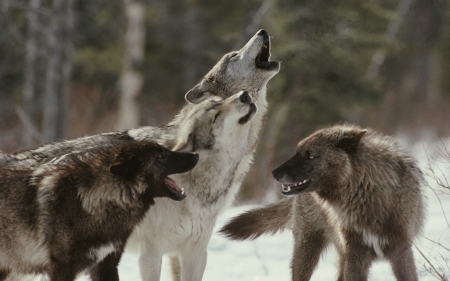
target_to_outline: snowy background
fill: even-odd
[[[228,240],[215,233],[211,238],[208,249],[208,260],[203,280],[207,281],[211,280],[218,281],[224,280],[243,281],[285,281],[290,280],[290,262],[293,246],[293,239],[289,230],[274,236],[265,236],[252,241],[237,242]],[[416,245],[437,268],[444,266],[448,269],[450,261],[450,253],[424,237],[440,243],[448,249],[450,248],[450,232],[449,225],[446,221],[443,210],[449,215],[450,205],[450,196],[445,194],[439,194],[439,199],[430,188],[426,188],[428,207],[428,216],[425,226],[423,236],[416,241]],[[426,145],[422,143],[414,144],[405,144],[409,151],[419,159],[421,167],[425,173],[429,174],[429,159],[433,158],[442,177],[450,180],[450,164],[438,154],[445,147],[450,148],[450,139]],[[337,258],[335,250],[331,247],[323,256],[317,268],[313,275],[312,280],[335,280],[337,272],[336,262]],[[120,280],[141,281],[138,265],[138,257],[131,254],[125,253],[119,267]],[[377,262],[371,267],[369,280],[375,281],[395,280],[389,264],[385,262]],[[219,219],[216,225],[216,232],[230,218],[246,210],[256,207],[258,205],[249,205],[245,206],[234,207],[225,212]],[[416,261],[421,281],[437,280],[423,268],[423,259],[415,248],[414,250]],[[169,268],[164,260],[161,280],[166,281],[171,280]],[[436,182],[427,176],[428,183],[433,187],[437,188]],[[80,277],[79,281],[87,281],[87,277]],[[450,274],[447,270],[447,278],[450,278]]]

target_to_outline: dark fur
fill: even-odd
[[[397,280],[418,280],[411,248],[414,239],[421,231],[424,221],[424,207],[422,191],[423,178],[421,172],[413,158],[404,154],[390,137],[384,136],[371,130],[364,130],[354,125],[338,125],[318,131],[300,142],[295,155],[273,171],[274,177],[283,184],[282,192],[287,195],[298,194],[293,201],[283,201],[274,205],[245,213],[232,220],[220,230],[232,239],[241,240],[280,230],[280,225],[290,217],[295,241],[292,263],[293,280],[309,280],[322,252],[330,242],[336,245],[340,255],[338,280],[367,280],[368,271],[373,261],[383,257],[390,262]],[[266,213],[267,209],[274,215],[268,217],[271,221],[261,221],[258,213]],[[291,202],[293,209],[290,215],[286,202]]]
[[[0,167],[0,177],[2,181],[0,187],[0,255],[7,256],[16,253],[15,262],[20,268],[7,264],[0,265],[2,275],[0,280],[4,280],[10,270],[13,274],[28,273],[47,273],[52,281],[65,281],[74,280],[77,274],[88,268],[92,280],[118,280],[117,267],[126,242],[133,229],[142,219],[156,197],[166,197],[181,201],[184,197],[180,194],[171,192],[163,180],[170,174],[187,172],[195,166],[198,160],[198,154],[174,152],[152,142],[142,142],[130,141],[109,149],[99,148],[87,150],[83,152],[69,154],[53,160],[35,170],[21,167]],[[21,246],[17,237],[26,237],[28,244],[41,244],[40,255],[44,257],[35,266],[22,260],[32,253]],[[103,260],[92,251],[112,244],[113,248]]]
[[[265,234],[274,234],[285,229],[291,217],[292,203],[292,198],[285,198],[279,202],[265,207],[253,209],[242,214],[229,221],[220,231],[220,233],[233,240],[253,240]],[[285,215],[280,218],[280,213]]]

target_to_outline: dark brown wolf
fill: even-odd
[[[286,198],[275,204],[252,210],[233,219],[222,228],[221,232],[232,239],[240,240],[253,239],[265,233],[274,233],[287,227],[292,227],[295,243],[292,261],[292,272],[293,280],[309,280],[318,262],[320,255],[331,241],[336,247],[340,255],[338,280],[358,281],[367,279],[368,272],[372,262],[378,259],[387,259],[391,264],[397,280],[418,280],[411,247],[414,239],[421,231],[424,222],[423,181],[422,173],[413,158],[403,153],[392,139],[369,129],[362,129],[358,126],[345,124],[335,126],[320,130],[299,142],[295,155],[272,172],[276,180],[282,183],[282,194],[287,195],[298,194],[293,198]]]
[[[20,167],[0,167],[0,280],[25,274],[45,273],[49,275],[51,281],[73,281],[78,273],[88,270],[93,280],[118,280],[117,267],[126,242],[133,229],[142,219],[156,197],[165,197],[179,201],[185,198],[185,194],[168,175],[187,172],[198,163],[198,154],[173,152],[153,142],[144,142],[130,141],[108,148],[93,148],[81,152],[65,154],[35,169]]]

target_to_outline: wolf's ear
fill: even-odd
[[[202,81],[186,93],[185,98],[188,102],[192,103],[197,104],[203,101],[212,95],[204,85],[203,86]]]
[[[110,172],[115,175],[125,180],[133,180],[137,175],[141,166],[141,162],[137,156],[136,156],[125,159],[117,159],[109,168]]]
[[[195,129],[196,123],[191,121],[193,120],[189,120],[187,121],[182,123],[177,132],[176,135],[175,143],[171,150],[173,151],[184,152],[194,152],[195,150]]]
[[[355,152],[362,137],[366,134],[367,130],[359,129],[352,129],[350,130],[344,131],[343,133],[338,140],[336,144],[336,147],[340,148],[347,152],[347,153],[351,153]]]
[[[172,149],[172,151],[181,152],[195,152],[195,136],[193,132],[192,132],[187,135],[183,137],[179,137],[176,141],[176,143],[175,145]]]

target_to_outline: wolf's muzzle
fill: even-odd
[[[266,31],[263,29],[262,29],[256,34],[258,35],[266,37],[268,37],[268,35],[267,31]]]
[[[246,104],[250,104],[252,100],[250,96],[247,91],[244,91],[239,97],[240,102]]]

